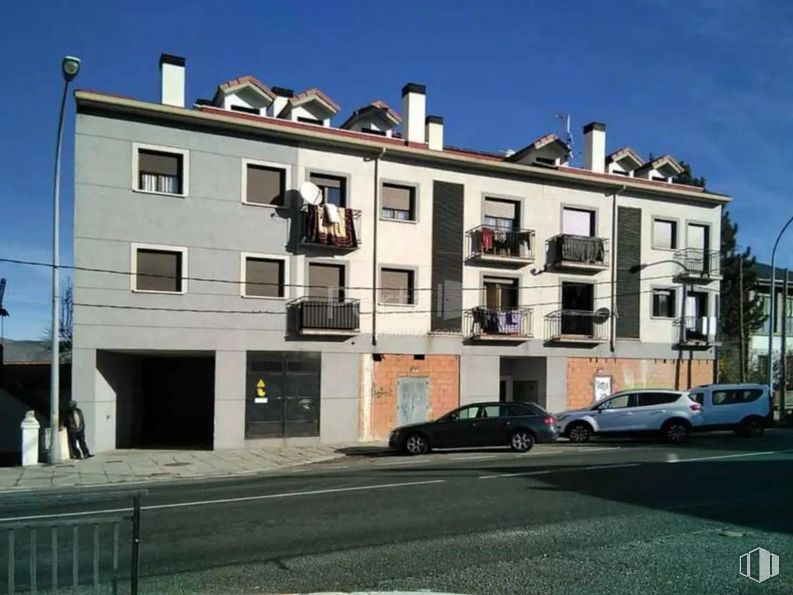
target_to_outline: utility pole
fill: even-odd
[[[739,352],[740,378],[740,382],[745,384],[745,373],[746,369],[745,360],[745,351],[744,308],[744,295],[743,272],[743,259],[741,256],[739,259],[739,335],[740,339]]]

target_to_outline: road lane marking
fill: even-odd
[[[387,461],[376,463],[374,465],[381,466],[405,465],[412,464],[420,464],[432,462],[432,459],[416,459],[418,460],[396,461]]]
[[[479,476],[479,479],[493,479],[517,477],[540,475],[544,475],[554,473],[571,473],[590,470],[610,469],[639,466],[641,463],[629,463],[625,464],[602,465],[576,468],[562,468],[546,470],[496,474]]]
[[[668,460],[667,463],[679,463],[703,461],[746,457],[761,456],[784,453],[793,452],[793,449],[783,449],[785,450],[768,451],[744,453],[725,455],[721,455],[706,457],[688,458],[673,460]]]
[[[608,464],[594,466],[590,466],[581,468],[581,470],[588,470],[611,469],[618,468],[633,467],[638,466],[642,463],[627,463],[623,464],[616,464],[606,465]]]
[[[501,474],[485,475],[479,476],[479,479],[493,479],[515,477],[550,474],[554,472],[558,472],[558,470],[543,470],[542,471],[538,471],[522,472]]]
[[[141,510],[155,510],[173,508],[180,508],[220,504],[276,499],[281,499],[293,497],[330,494],[360,491],[364,491],[445,483],[443,479],[381,484],[376,484],[295,492],[287,492],[262,495],[198,501],[181,502],[165,504],[141,506]],[[0,522],[13,521],[23,521],[39,519],[70,517],[78,516],[130,512],[132,508],[122,508],[118,509],[111,509],[95,510],[44,515],[36,515],[0,518]]]
[[[448,461],[460,461],[477,460],[481,460],[494,459],[499,458],[500,455],[466,455],[462,456],[449,456]]]

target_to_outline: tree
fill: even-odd
[[[744,355],[744,374],[747,366],[748,337],[763,325],[766,319],[763,303],[754,288],[757,281],[757,274],[755,270],[756,257],[752,256],[750,247],[739,252],[737,240],[738,225],[731,220],[729,213],[725,208],[722,215],[721,234],[721,267],[722,277],[720,299],[720,321],[723,346],[721,352],[720,369],[723,381],[738,383],[741,379],[741,348]],[[741,302],[743,302],[743,334],[741,334],[740,315]],[[743,266],[743,291],[741,294],[741,262]]]
[[[59,340],[60,352],[62,358],[68,357],[71,353],[73,337],[73,287],[70,280],[66,282],[65,287],[60,299],[60,309]],[[44,332],[43,340],[50,342],[52,335],[51,329],[47,328]]]
[[[684,171],[680,174],[674,177],[673,182],[676,183],[700,187],[704,189],[706,186],[706,179],[703,177],[694,177],[692,171],[690,164],[682,160],[678,162]]]

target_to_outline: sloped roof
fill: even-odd
[[[655,169],[656,170],[666,165],[670,166],[678,175],[684,171],[682,167],[671,155],[666,154],[657,158],[650,162],[648,162],[635,170],[638,172],[642,172]]]
[[[218,87],[213,101],[217,103],[221,95],[227,95],[237,90],[247,87],[251,87],[268,98],[271,102],[275,99],[276,95],[269,87],[256,78],[250,75],[245,75],[240,77],[223,82]]]
[[[568,150],[568,146],[564,142],[560,140],[557,134],[551,133],[538,138],[528,145],[509,156],[504,159],[507,161],[514,162],[519,161],[530,153],[538,151],[544,148],[556,148],[560,153],[565,154]]]
[[[401,121],[401,116],[385,102],[381,100],[376,100],[366,106],[354,111],[344,123],[339,128],[348,128],[367,116],[378,115],[386,119],[394,126],[398,125]]]
[[[338,114],[340,110],[340,106],[318,88],[311,88],[296,95],[290,98],[288,103],[279,115],[287,113],[293,108],[313,101],[317,102],[334,115]]]
[[[645,162],[637,152],[632,148],[628,146],[625,146],[608,155],[606,159],[606,163],[618,162],[624,159],[629,158],[633,160],[637,167],[642,166]]]

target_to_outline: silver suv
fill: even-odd
[[[731,429],[742,435],[751,436],[762,435],[766,426],[772,420],[773,404],[768,385],[756,384],[717,384],[697,387],[691,390],[691,398],[702,406],[702,423],[698,430],[718,430]]]
[[[586,408],[561,412],[556,415],[561,435],[577,443],[586,442],[594,435],[634,434],[652,432],[661,433],[666,440],[675,443],[683,443],[692,431],[702,424],[701,405],[691,399],[688,392],[664,389],[637,389],[618,392]]]

